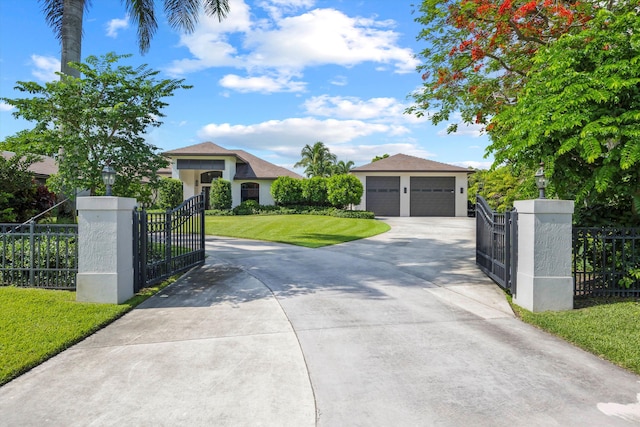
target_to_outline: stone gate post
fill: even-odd
[[[572,217],[574,209],[574,201],[542,199],[516,201],[514,205],[518,213],[518,253],[516,294],[513,299],[514,303],[533,312],[553,310],[567,310],[573,308],[573,279],[571,271],[572,249]]]
[[[133,254],[132,235],[133,231],[132,216],[132,211],[136,204],[136,199],[117,197],[79,197],[77,201],[78,219],[78,267],[76,301],[121,304],[133,296]]]

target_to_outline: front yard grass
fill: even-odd
[[[0,386],[81,340],[110,323],[170,283],[176,280],[176,276],[159,285],[141,290],[138,294],[123,304],[118,305],[110,304],[80,303],[75,301],[76,296],[75,292],[13,287],[0,287]]]
[[[205,231],[207,235],[234,237],[285,243],[314,248],[341,243],[373,236],[387,231],[391,228],[386,223],[371,219],[364,219],[342,218],[314,215],[245,215],[240,216],[206,216]]]
[[[560,337],[587,351],[612,362],[635,373],[640,375],[640,303],[637,299],[603,298],[575,301],[576,309],[567,311],[534,313],[512,304],[513,309],[522,320]]]

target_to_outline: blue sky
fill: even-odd
[[[342,160],[352,160],[358,165],[369,163],[376,155],[402,153],[460,166],[487,167],[491,161],[483,157],[489,139],[475,126],[460,126],[458,134],[446,135],[446,123],[433,127],[425,117],[421,119],[402,113],[411,101],[407,96],[421,85],[420,74],[414,70],[419,61],[414,55],[425,47],[415,39],[421,28],[413,19],[411,0],[394,1],[312,0],[230,0],[231,12],[223,23],[203,16],[194,33],[188,35],[172,30],[163,18],[161,2],[156,2],[159,26],[147,54],[141,55],[138,49],[136,27],[130,22],[120,0],[96,0],[85,15],[82,57],[110,52],[134,55],[127,63],[144,64],[161,71],[160,77],[182,78],[193,87],[169,98],[163,125],[150,131],[146,140],[165,151],[209,140],[228,149],[243,149],[274,163],[292,169],[304,145],[322,141]],[[60,46],[46,23],[38,1],[34,0],[0,1],[0,97],[23,97],[13,89],[16,81],[45,81],[55,79],[54,72],[59,70]],[[30,126],[27,122],[14,119],[8,106],[0,101],[0,140]]]

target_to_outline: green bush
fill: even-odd
[[[208,216],[230,216],[234,215],[234,212],[230,209],[225,210],[217,209],[211,209],[205,211],[205,215]]]
[[[302,198],[306,204],[314,206],[324,206],[328,205],[327,190],[327,178],[323,177],[314,177],[302,180],[301,184]]]
[[[257,201],[253,200],[246,200],[232,210],[235,215],[253,215],[258,213],[260,206]]]
[[[363,186],[359,179],[352,175],[334,175],[328,179],[327,184],[328,201],[334,206],[339,208],[343,208],[351,204],[356,205],[360,203],[363,193]]]
[[[163,178],[160,183],[158,206],[161,209],[172,209],[183,203],[183,186],[180,180],[173,178]]]
[[[210,193],[210,205],[211,209],[226,210],[231,209],[232,205],[232,198],[231,185],[230,181],[222,179],[218,179],[211,182]]]
[[[293,178],[286,176],[281,176],[274,181],[271,187],[271,194],[274,200],[277,205],[287,206],[301,204],[303,200],[302,195],[302,180]]]
[[[353,210],[345,210],[335,209],[331,215],[336,217],[343,218],[366,219],[375,219],[375,214],[369,211]]]

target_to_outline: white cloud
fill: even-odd
[[[378,119],[386,117],[394,117],[401,116],[405,107],[393,98],[371,98],[367,100],[362,100],[355,97],[346,97],[322,95],[313,97],[304,102],[304,107],[309,114],[321,116],[356,119]]]
[[[333,85],[338,86],[345,86],[348,84],[348,80],[346,76],[340,76],[336,76],[329,82]]]
[[[41,81],[47,82],[52,81],[59,79],[59,77],[55,73],[60,71],[61,67],[60,60],[54,57],[47,57],[33,54],[35,55],[31,55],[31,59],[33,64],[36,68],[32,70],[32,75]]]
[[[219,82],[221,86],[244,93],[253,92],[269,93],[280,92],[299,92],[304,91],[306,87],[306,83],[297,81],[290,80],[283,76],[279,76],[274,78],[266,76],[254,77],[243,77],[232,74],[227,74]]]
[[[3,101],[0,101],[0,112],[6,112],[11,111],[15,108],[11,105],[10,105]]]
[[[453,119],[454,120],[450,122],[443,128],[436,133],[440,136],[447,136],[451,135],[456,136],[470,136],[476,138],[485,135],[484,129],[486,125],[480,124],[469,124],[463,122],[462,117],[460,113],[455,113]],[[448,133],[447,130],[449,126],[454,124],[458,125],[456,132]]]
[[[232,0],[229,17],[220,23],[214,18],[203,16],[200,23],[192,34],[181,36],[181,44],[189,49],[192,57],[174,61],[169,68],[170,74],[179,75],[214,67],[230,66],[245,70],[248,74],[247,81],[253,82],[263,74],[276,81],[283,76],[299,75],[305,68],[326,65],[349,67],[366,62],[378,63],[399,73],[414,72],[418,62],[411,49],[398,46],[399,33],[392,30],[394,22],[349,16],[335,9],[314,9],[298,15],[286,16],[282,15],[313,7],[314,2],[310,0],[265,0],[258,4],[270,13],[265,19],[253,19],[248,6],[241,0]],[[252,84],[245,85],[239,84],[239,89],[245,92],[251,90]],[[344,78],[333,79],[332,84],[345,84]],[[279,86],[284,91],[291,91],[291,86]],[[264,91],[265,87],[257,84],[256,91]],[[233,46],[230,41],[232,36],[234,40]]]
[[[127,29],[129,26],[129,17],[128,15],[121,19],[113,19],[109,21],[106,25],[107,32],[106,35],[112,38],[117,38],[119,30],[123,29]]]

